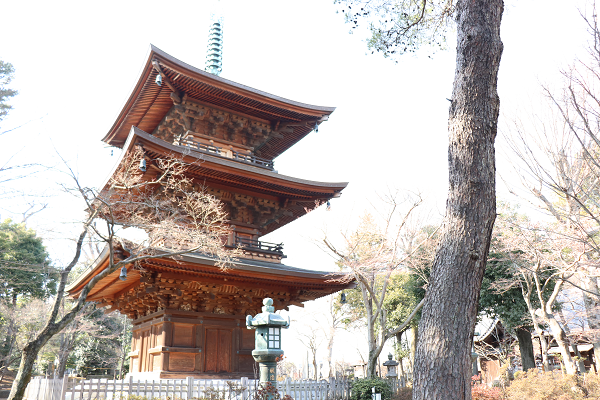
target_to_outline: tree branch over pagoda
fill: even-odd
[[[206,256],[212,257],[220,268],[225,269],[239,256],[239,249],[225,249],[223,240],[230,232],[229,218],[220,201],[206,192],[203,188],[197,189],[186,173],[188,166],[183,160],[165,157],[154,161],[161,174],[154,179],[140,166],[145,154],[140,147],[136,147],[125,156],[107,184],[100,191],[82,186],[71,168],[67,165],[69,175],[73,178],[74,186],[70,191],[83,199],[87,208],[86,218],[82,222],[82,228],[76,242],[72,260],[60,273],[60,281],[52,310],[42,330],[24,346],[18,373],[9,396],[11,400],[22,399],[27,385],[31,378],[34,363],[42,347],[55,335],[68,325],[84,307],[88,296],[99,282],[123,268],[128,272],[137,267],[140,261],[159,258],[174,258],[192,252],[199,252]],[[69,275],[75,266],[79,264],[84,240],[90,236],[105,243],[108,254],[106,265],[87,277],[86,271],[67,288]],[[60,319],[58,311],[63,298],[68,292],[78,298],[73,308]],[[138,240],[126,240],[120,234],[121,229],[134,228],[145,234]],[[105,229],[99,227],[98,221],[104,221]],[[126,272],[118,278],[127,279]]]

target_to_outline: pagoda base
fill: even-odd
[[[254,332],[245,328],[245,316],[167,309],[133,320],[133,334],[130,358],[130,371],[128,375],[136,379],[179,379],[191,376],[204,379],[235,379],[254,376],[255,362],[251,354],[254,347]]]

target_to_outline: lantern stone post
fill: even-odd
[[[266,387],[269,382],[276,388],[277,372],[276,363],[276,359],[284,353],[281,347],[281,328],[287,329],[290,323],[289,318],[286,320],[280,315],[274,313],[273,300],[266,297],[263,301],[262,313],[257,314],[253,319],[249,314],[246,318],[246,324],[248,329],[255,329],[255,348],[252,352],[253,359],[259,363],[260,379],[261,386]]]

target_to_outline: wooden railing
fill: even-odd
[[[181,145],[188,147],[193,148],[200,151],[212,154],[221,155],[221,147],[206,144],[194,141],[190,139],[180,139],[178,143]]]
[[[252,155],[248,154],[244,154],[233,150],[233,159],[234,159],[255,165],[261,166],[273,170],[274,168],[274,161],[265,159]]]
[[[175,141],[174,144],[191,148],[203,152],[226,157],[226,154],[222,147],[205,144],[188,138],[184,138]],[[271,160],[264,159],[251,154],[246,154],[236,151],[232,151],[232,159],[238,161],[272,170],[274,169],[274,162]]]
[[[283,243],[278,244],[256,240],[246,238],[237,236],[235,238],[235,246],[239,245],[243,249],[263,251],[271,252],[276,253],[283,254]]]

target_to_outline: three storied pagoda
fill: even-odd
[[[349,286],[326,273],[290,267],[282,263],[284,256],[282,245],[263,242],[261,237],[297,219],[309,209],[339,195],[348,183],[324,183],[294,178],[276,173],[273,160],[313,130],[333,112],[334,108],[314,106],[288,100],[232,82],[188,65],[152,46],[141,77],[113,126],[103,140],[110,145],[122,148],[121,160],[140,145],[148,158],[179,157],[188,162],[190,178],[223,202],[233,228],[226,245],[243,249],[243,256],[225,271],[216,266],[215,260],[198,253],[190,253],[176,260],[168,258],[145,260],[141,268],[129,268],[126,281],[119,280],[119,270],[100,281],[86,298],[128,316],[134,321],[130,373],[160,378],[177,378],[187,376],[229,378],[253,375],[254,363],[251,353],[254,347],[254,332],[245,328],[245,316],[259,314],[263,298],[271,297],[278,310],[336,292]],[[76,298],[86,283],[107,266],[109,251],[104,251],[94,264],[67,289]]]

